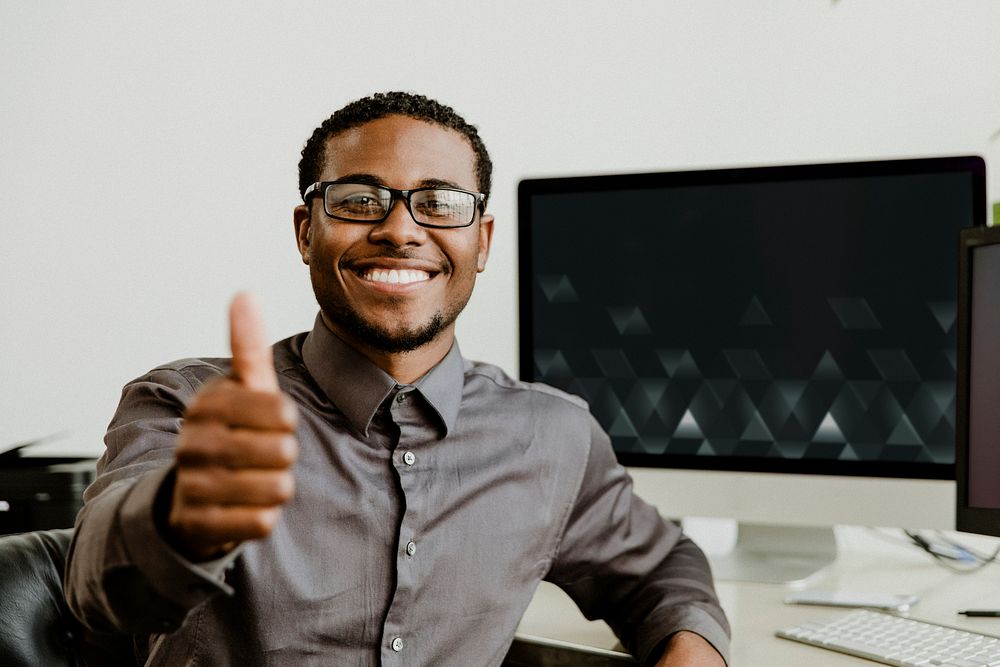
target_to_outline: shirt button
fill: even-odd
[[[416,545],[413,541],[409,541],[405,548],[407,555],[412,557],[415,553],[416,549]]]
[[[404,453],[403,458],[404,463],[408,466],[414,465],[415,461],[415,456],[412,451],[408,451]]]
[[[393,651],[398,652],[402,651],[403,645],[403,640],[399,637],[395,637],[391,643],[391,647]]]
[[[406,393],[398,393],[396,397],[396,401],[399,403],[403,403],[407,400],[408,394]]]

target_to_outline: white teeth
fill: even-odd
[[[374,282],[397,284],[406,284],[428,280],[430,276],[428,272],[420,270],[398,270],[372,269],[361,276],[366,280]]]

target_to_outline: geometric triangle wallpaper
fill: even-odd
[[[957,230],[965,220],[945,212],[969,206],[969,185],[963,180],[934,182],[918,174],[890,176],[875,184],[849,182],[787,183],[597,192],[590,195],[552,193],[533,197],[531,238],[533,277],[530,318],[533,363],[532,378],[584,397],[620,452],[831,461],[867,461],[948,464],[954,463],[955,286]]]

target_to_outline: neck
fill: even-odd
[[[454,325],[447,327],[430,342],[414,350],[403,352],[388,352],[375,348],[345,331],[327,318],[326,314],[322,313],[323,322],[339,338],[367,358],[391,377],[399,384],[412,384],[425,375],[449,353],[454,342]]]

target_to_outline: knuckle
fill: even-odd
[[[298,409],[292,399],[283,393],[278,395],[280,400],[278,408],[281,419],[287,429],[293,432],[298,423]]]
[[[178,470],[174,484],[175,484],[175,492],[180,499],[185,500],[190,497],[194,482],[192,481],[193,475],[186,471],[182,470]]]
[[[201,419],[214,416],[218,413],[220,406],[227,404],[235,386],[233,382],[225,378],[212,378],[204,383],[200,388],[186,408],[186,418],[191,419]]]
[[[278,503],[286,503],[294,497],[295,487],[294,477],[290,474],[281,474],[275,479],[274,486],[274,496]]]
[[[252,514],[251,520],[249,528],[256,537],[263,537],[269,535],[272,531],[276,524],[279,516],[278,509],[269,509],[260,510]]]
[[[297,459],[298,451],[298,442],[297,438],[291,435],[287,435],[282,437],[278,440],[276,450],[277,460],[277,464],[282,467],[291,467]]]
[[[203,464],[216,458],[220,452],[224,453],[225,446],[229,438],[229,431],[225,425],[216,421],[198,421],[191,423],[187,423],[182,427],[175,452],[175,458],[179,464],[191,466]]]
[[[180,471],[179,469],[175,482],[176,491],[182,501],[198,503],[205,501],[208,496],[208,492],[211,486],[206,484],[202,475],[195,474],[190,471]]]

